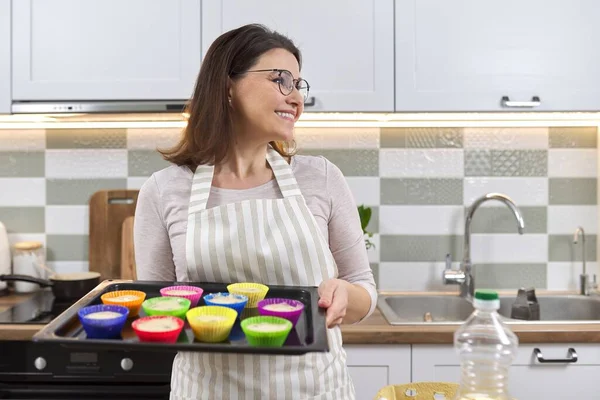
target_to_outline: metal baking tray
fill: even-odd
[[[160,296],[159,290],[164,287],[174,285],[193,285],[204,289],[203,295],[216,292],[227,292],[227,283],[136,281],[120,280],[106,280],[54,319],[33,336],[33,341],[41,343],[46,342],[57,343],[65,346],[98,350],[126,350],[137,351],[141,350],[170,352],[177,351],[242,353],[251,354],[270,354],[299,355],[311,352],[329,352],[325,314],[325,309],[318,307],[318,293],[316,287],[280,286],[270,285],[266,298],[275,297],[283,297],[298,300],[304,303],[305,308],[298,322],[289,334],[288,338],[282,347],[259,347],[251,346],[247,343],[238,318],[227,341],[219,343],[207,343],[196,341],[187,320],[176,344],[140,342],[131,326],[131,322],[137,318],[146,316],[142,308],[138,317],[128,319],[120,337],[115,339],[88,339],[77,315],[78,309],[90,305],[101,304],[101,295],[107,292],[119,290],[140,290],[147,294],[146,299]],[[242,318],[257,315],[257,309],[247,309]],[[202,297],[197,306],[205,305]]]

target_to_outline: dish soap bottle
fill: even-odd
[[[518,344],[518,338],[503,321],[497,311],[501,305],[496,291],[477,290],[473,299],[474,311],[461,327],[454,333],[454,345],[461,361],[461,380],[459,388],[455,396],[454,400],[511,400],[508,390],[508,377],[509,369],[517,352]]]

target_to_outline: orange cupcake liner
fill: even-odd
[[[129,317],[136,317],[139,313],[142,304],[146,297],[146,293],[142,291],[132,290],[122,290],[118,291],[114,291],[105,293],[101,297],[102,304],[118,305],[126,307],[129,309]],[[136,300],[122,301],[115,299],[122,296],[137,296]]]

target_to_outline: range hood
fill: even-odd
[[[158,101],[146,101],[142,100],[140,101],[34,101],[21,101],[13,102],[11,110],[13,114],[67,114],[80,113],[94,114],[135,113],[182,113],[188,100]]]

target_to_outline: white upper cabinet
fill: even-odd
[[[600,55],[597,45],[600,40],[600,3],[596,0],[508,0],[495,2],[475,0],[396,0],[396,111],[596,111],[600,110]]]
[[[0,0],[0,114],[5,114],[10,113],[11,105],[11,70],[10,66],[11,60],[10,54],[11,44],[11,34],[10,30],[11,24],[11,0]]]
[[[13,100],[126,100],[187,99],[191,95],[201,60],[200,1],[196,0],[19,0],[13,2],[13,62]]]
[[[223,0],[219,1],[204,1],[202,5],[203,52],[207,51],[210,45],[221,33],[248,23],[261,23],[290,37],[300,48],[303,58],[302,75],[311,85],[306,111],[394,111],[394,55],[393,0],[308,0],[301,2],[285,0]]]

